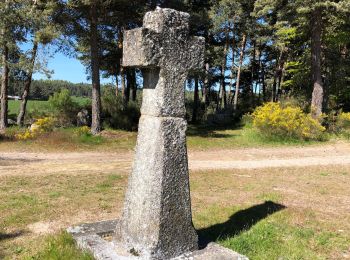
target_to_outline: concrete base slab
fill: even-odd
[[[76,241],[78,246],[83,250],[89,251],[94,256],[96,260],[132,260],[151,259],[145,256],[140,256],[131,250],[129,250],[120,243],[113,241],[114,232],[119,221],[117,220],[108,220],[99,222],[84,224],[77,226],[68,228],[67,232],[71,234]],[[170,260],[248,260],[248,258],[229,249],[223,247],[215,243],[209,243],[205,248],[197,251],[187,253]]]

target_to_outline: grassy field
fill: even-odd
[[[48,109],[48,103],[47,101],[29,100],[27,106],[28,106],[27,108],[29,113],[32,111],[36,110],[41,111],[47,111]],[[9,112],[9,116],[11,117],[16,117],[19,111],[20,103],[22,101],[13,100],[9,100],[8,104]]]
[[[191,192],[194,223],[200,235],[210,241],[216,241],[227,247],[246,255],[251,259],[346,259],[350,257],[350,223],[348,185],[350,181],[350,167],[330,167],[317,167],[255,170],[213,171],[191,172]],[[99,173],[68,175],[64,174],[26,177],[22,176],[0,176],[0,198],[0,259],[91,259],[89,255],[83,254],[76,249],[71,238],[61,230],[70,225],[86,221],[93,221],[118,217],[121,211],[123,198],[127,182],[127,174],[115,172],[103,174]]]
[[[48,101],[30,100],[29,100],[27,105],[28,113],[32,113],[35,111],[39,111],[42,113],[46,112],[49,110],[49,106]],[[19,111],[20,103],[22,101],[13,100],[9,100],[8,104],[9,108],[9,114],[10,118],[15,118],[17,115]],[[81,105],[86,104],[87,101],[88,103],[90,99],[81,97],[73,97],[74,101]]]

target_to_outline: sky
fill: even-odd
[[[91,83],[91,81],[87,79],[85,68],[77,59],[68,57],[61,53],[56,53],[53,57],[49,58],[48,63],[48,69],[54,72],[51,76],[51,79],[56,80],[64,80],[69,81],[75,83]],[[40,79],[48,79],[44,74],[36,73],[32,77],[37,80]],[[105,84],[113,82],[111,79],[105,79],[101,78],[101,83]]]

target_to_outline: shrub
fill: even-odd
[[[337,125],[340,129],[345,130],[350,129],[350,113],[348,113],[342,112],[338,114],[337,119]]]
[[[278,103],[269,102],[257,108],[252,115],[253,117],[253,123],[254,127],[258,129],[261,134],[268,137],[274,137],[276,136],[284,138],[301,139],[305,140],[318,139],[322,139],[325,129],[318,120],[313,119],[310,114],[305,114],[300,107],[294,106],[289,106],[283,107]]]
[[[47,133],[53,131],[55,124],[55,120],[51,117],[44,117],[46,118],[39,119],[32,125],[30,129],[27,129],[24,133],[20,133],[16,135],[16,138],[20,140],[26,140],[35,138],[42,134]]]
[[[106,88],[103,93],[102,98],[102,114],[103,120],[105,125],[109,127],[127,130],[137,130],[138,121],[140,116],[140,107],[139,103],[131,101],[124,108],[123,103],[121,96],[115,96],[114,90],[111,88]]]
[[[63,88],[60,92],[56,92],[52,97],[51,95],[48,102],[54,117],[57,118],[58,124],[62,126],[71,125],[76,121],[76,115],[78,112],[80,108],[78,103],[74,101],[70,94],[69,90]]]
[[[87,126],[83,126],[78,128],[73,132],[78,136],[86,136],[91,135],[91,129]]]
[[[332,111],[328,114],[327,118],[328,130],[333,133],[338,135],[342,135],[344,137],[348,139],[350,138],[350,113],[348,112],[336,111]]]
[[[242,117],[241,122],[244,127],[248,128],[252,128],[253,124],[253,117],[251,113],[246,113],[248,114],[244,114]]]
[[[13,140],[17,139],[17,135],[22,134],[24,134],[26,130],[25,129],[18,126],[10,126],[12,127],[8,127],[5,132],[3,136],[1,136],[5,139],[9,140]]]

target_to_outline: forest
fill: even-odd
[[[253,112],[255,108],[267,102],[286,104],[298,107],[326,126],[330,117],[350,110],[350,0],[342,0],[165,0],[161,1],[147,0],[15,0],[6,0],[0,2],[1,103],[0,129],[5,130],[8,126],[8,95],[18,95],[22,98],[16,121],[19,126],[26,125],[26,108],[29,99],[47,99],[61,89],[69,89],[73,96],[91,97],[91,133],[96,134],[103,129],[103,120],[110,120],[103,116],[103,102],[119,107],[123,111],[123,117],[135,117],[135,108],[128,109],[128,103],[136,102],[142,90],[142,71],[122,67],[123,31],[142,26],[142,18],[147,11],[154,10],[157,6],[189,12],[191,16],[191,34],[206,38],[206,51],[205,66],[200,70],[191,72],[186,84],[186,95],[191,110],[188,114],[188,119],[193,123],[201,123],[224,118],[231,120],[239,120],[244,114]],[[51,72],[47,68],[48,52],[60,52],[80,60],[85,67],[92,84],[78,84],[73,87],[67,81],[32,81],[33,74],[39,72],[49,76]],[[101,78],[114,78],[114,86],[101,87]],[[116,97],[104,98],[103,93]]]

